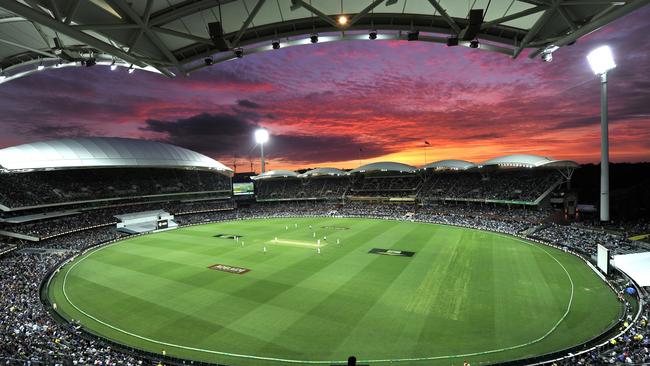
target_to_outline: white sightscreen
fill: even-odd
[[[613,258],[613,265],[620,270],[628,275],[642,287],[650,286],[650,252],[642,252],[644,253],[639,253],[623,255],[615,255]]]
[[[608,274],[609,251],[607,248],[599,244],[597,248],[598,248],[597,253],[597,264],[600,269],[606,274]]]

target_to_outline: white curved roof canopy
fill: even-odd
[[[256,180],[276,178],[297,178],[298,174],[292,171],[286,170],[273,170],[262,173],[256,176],[251,176],[251,179]]]
[[[575,162],[566,160],[554,160],[550,158],[529,154],[513,154],[489,159],[479,165],[483,166],[494,165],[506,167],[527,167],[531,168],[536,167],[577,167],[579,164]]]
[[[326,176],[343,176],[348,174],[344,171],[336,168],[317,168],[305,172],[305,173],[298,175],[301,177],[305,177]]]
[[[460,36],[459,46],[468,46],[473,37],[481,41],[480,50],[496,51],[516,58],[524,49],[531,49],[530,58],[545,52],[552,52],[647,4],[650,0],[601,1],[493,0],[468,1],[450,0],[387,1],[375,0],[157,0],[145,1],[109,0],[0,0],[0,68],[6,72],[6,81],[34,72],[36,64],[45,63],[45,68],[58,62],[79,66],[88,59],[107,60],[116,59],[118,64],[154,70],[171,77],[208,66],[204,58],[214,56],[214,63],[234,59],[233,50],[242,46],[244,55],[272,50],[271,41],[280,40],[283,47],[309,44],[309,34],[321,33],[320,42],[340,40],[368,40],[368,30],[377,30],[377,40],[406,40],[408,31],[415,30],[421,32],[418,41],[446,43],[449,35]],[[470,10],[483,10],[481,23],[471,33],[468,14]],[[336,22],[340,14],[348,15],[348,22],[343,25]],[[220,22],[211,36],[208,25]]]
[[[31,143],[0,149],[0,167],[12,171],[50,170],[79,168],[148,167],[188,168],[215,170],[230,174],[231,169],[217,161],[202,154],[180,147],[155,141],[110,137],[94,137],[90,138],[68,138]]]
[[[410,165],[405,164],[396,162],[377,162],[364,165],[350,171],[350,174],[358,173],[379,172],[390,172],[413,173],[416,171],[416,168]]]
[[[433,162],[426,165],[421,168],[425,170],[430,169],[436,170],[441,169],[464,170],[470,169],[476,167],[474,163],[467,161],[463,160],[451,159],[446,160],[442,160]]]

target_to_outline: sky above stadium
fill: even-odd
[[[348,169],[367,162],[388,160],[420,165],[427,161],[455,158],[479,162],[498,155],[529,153],[586,163],[599,161],[599,81],[591,72],[585,57],[590,50],[605,43],[612,47],[618,66],[610,75],[610,155],[613,162],[650,161],[650,7],[646,7],[556,52],[552,64],[529,59],[524,55],[515,60],[501,54],[421,42],[377,41],[338,42],[281,49],[219,64],[185,77],[169,79],[143,71],[128,75],[124,69],[112,72],[106,67],[72,68],[45,72],[0,85],[0,147],[54,138],[77,136],[116,136],[159,140],[192,149],[215,158],[232,167],[236,160],[238,171],[248,171],[252,160],[259,171],[258,154],[252,136],[255,129],[263,125],[273,134],[266,149],[271,169],[333,166]]]

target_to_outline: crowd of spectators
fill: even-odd
[[[39,289],[41,281],[48,271],[63,258],[61,254],[38,254],[12,253],[0,259],[0,323],[0,364],[15,365],[61,365],[66,364],[115,366],[113,365],[133,366],[143,364],[133,356],[115,351],[103,342],[88,340],[80,336],[79,331],[75,325],[58,323],[49,315],[39,301]]]
[[[553,366],[598,365],[617,364],[650,365],[650,327],[649,323],[650,315],[650,305],[646,302],[642,308],[640,320],[632,325],[632,327],[627,333],[612,340],[606,345],[598,349],[560,361],[553,363]],[[622,326],[622,328],[629,326],[629,322],[633,320],[633,314],[629,314],[626,321]]]
[[[212,171],[151,168],[112,168],[108,169],[88,169],[43,171],[23,173],[0,173],[0,204],[13,208],[65,202],[132,197],[148,195],[173,194],[212,191],[231,191],[230,178],[220,173]]]
[[[258,199],[312,199],[316,198],[321,199],[341,199],[347,190],[350,184],[350,179],[347,177],[326,176],[322,177],[296,178],[274,179],[256,180],[256,193]]]
[[[503,171],[495,170],[486,175],[475,171],[461,172],[455,171],[431,173],[427,175],[418,196],[424,200],[437,199],[441,198],[518,201],[533,202],[562,178],[555,170],[522,169],[510,170],[504,169]]]
[[[552,223],[543,226],[532,235],[535,237],[557,245],[569,247],[591,256],[596,255],[598,243],[619,254],[630,253],[640,250],[638,244],[621,235],[617,235],[611,232],[589,228],[577,224],[567,225],[560,225]]]
[[[428,201],[441,199],[464,200],[493,200],[533,202],[563,178],[556,170],[542,169],[505,169],[492,171],[488,173],[475,171],[434,171],[423,174],[384,174],[356,175],[349,177],[310,178],[310,179],[291,177],[256,181],[256,191],[258,199],[341,198],[345,195],[349,197],[410,197]]]
[[[355,177],[352,182],[349,195],[354,196],[369,196],[373,197],[378,196],[401,197],[415,197],[422,182],[421,176],[412,174],[406,175],[360,175]]]
[[[58,252],[42,251],[38,254],[17,250],[0,258],[0,330],[0,362],[9,363],[53,364],[65,359],[75,365],[89,364],[100,365],[137,365],[147,361],[117,351],[101,341],[92,341],[81,336],[78,328],[73,324],[66,325],[55,322],[46,312],[40,302],[38,292],[39,286],[46,273],[64,257]],[[527,228],[536,226],[544,213],[523,209],[473,205],[420,206],[412,204],[378,204],[356,201],[344,205],[337,202],[295,201],[261,203],[235,209],[220,210],[197,203],[194,209],[179,214],[176,218],[181,226],[213,221],[241,219],[257,217],[281,217],[313,215],[324,216],[360,216],[422,221],[463,226],[520,235]],[[604,349],[582,356],[577,362],[584,364],[623,362],[631,361],[640,362],[648,360],[648,310],[647,305],[644,309],[644,319],[636,325],[633,330]],[[568,226],[544,225],[536,234],[549,242],[589,250],[599,242],[619,248],[618,239],[610,234]],[[91,245],[119,238],[122,234],[117,233],[113,227],[102,227],[43,240],[34,245],[47,249],[56,248],[77,251]]]
[[[211,200],[207,201],[180,202],[178,201],[166,202],[160,202],[132,205],[118,205],[82,211],[77,211],[73,214],[47,219],[14,224],[6,223],[0,227],[4,230],[41,238],[45,238],[60,235],[74,231],[90,228],[100,225],[114,225],[118,221],[114,216],[122,214],[154,210],[163,210],[175,215],[193,212],[199,212],[229,209],[233,209],[233,201],[229,200]]]

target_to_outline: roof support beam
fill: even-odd
[[[214,42],[210,39],[208,39],[189,34],[173,30],[160,27],[151,27],[151,29],[157,32],[177,37],[204,44],[209,45],[214,45]]]
[[[69,25],[75,15],[80,3],[80,0],[74,0],[74,1],[69,8],[68,12],[65,19],[64,23]]]
[[[186,0],[186,1],[175,6],[175,9],[167,11],[167,9],[154,13],[150,21],[150,26],[161,26],[183,17],[205,10],[206,10],[219,5],[220,1],[218,0]],[[221,1],[221,5],[231,1]]]
[[[151,10],[153,1],[151,0],[147,0],[143,17],[143,25],[139,29],[132,37],[129,43],[129,52],[131,52],[145,31],[148,22],[151,14]]]
[[[5,23],[17,22],[21,21],[25,21],[25,18],[17,16],[7,16],[9,17],[0,18],[0,24]]]
[[[386,0],[376,0],[372,2],[365,8],[360,12],[350,19],[347,25],[348,27],[353,25],[360,19],[364,16],[366,15],[376,7],[385,1]]]
[[[294,6],[300,6],[306,9],[311,12],[318,17],[322,19],[334,27],[337,28],[339,27],[338,23],[328,16],[310,4],[302,0],[291,0]]]
[[[576,31],[578,29],[576,25],[571,19],[567,11],[567,10],[560,6],[559,8],[558,6],[558,11],[560,15],[568,26],[570,27],[572,31]]]
[[[590,1],[567,1],[563,3],[563,5],[568,6],[574,6],[595,5],[623,5],[626,3],[632,2],[629,0],[625,1],[603,0],[597,1],[599,0],[592,0]]]
[[[550,45],[560,47],[565,46],[611,22],[621,17],[646,5],[650,4],[650,0],[637,0],[618,7],[618,8],[601,17],[594,21],[587,23],[576,31],[569,34]],[[529,55],[530,58],[534,58],[547,47],[542,47]]]
[[[237,47],[241,38],[244,34],[255,17],[265,2],[265,0],[258,0],[255,6],[249,14],[242,26],[235,36],[232,41],[233,47]]]
[[[140,29],[140,26],[136,24],[131,24],[119,23],[117,24],[90,24],[76,25],[72,25],[71,28],[79,30],[100,31],[125,30],[132,29]]]
[[[528,44],[532,40],[548,21],[552,18],[555,13],[557,8],[557,3],[556,5],[546,10],[543,15],[539,18],[526,34],[518,47],[514,50],[513,54],[513,58],[517,58],[518,56]]]
[[[42,55],[48,57],[59,58],[55,54],[37,49],[33,48],[17,43],[7,40],[0,38],[0,43],[8,44],[9,45],[23,49]]]
[[[429,0],[429,3],[439,12],[441,16],[448,24],[455,34],[459,34],[461,30],[457,23],[450,17],[444,8],[439,4],[437,0]]]
[[[50,8],[52,11],[56,20],[61,21],[62,21],[62,16],[57,4],[56,5],[56,0],[51,0],[49,1],[50,5]]]
[[[486,29],[492,26],[510,21],[516,19],[540,12],[546,10],[548,7],[540,5],[529,9],[506,16],[486,22],[481,25],[481,30]]]
[[[23,17],[27,19],[38,23],[60,33],[84,43],[99,50],[117,57],[141,67],[146,67],[145,63],[141,61],[136,57],[118,48],[104,42],[83,32],[73,28],[65,24],[54,19],[48,15],[13,0],[0,0],[0,7]]]
[[[618,5],[611,5],[604,9],[600,12],[593,16],[590,20],[592,22],[597,20],[601,17],[605,15],[611,11],[617,8]]]
[[[125,0],[108,0],[110,3],[114,4],[116,8],[120,9],[124,14],[142,28],[144,32],[150,40],[163,55],[170,61],[171,61],[180,72],[186,73],[180,63],[168,48],[167,48],[154,31],[150,29],[148,24],[140,18],[140,17]]]

